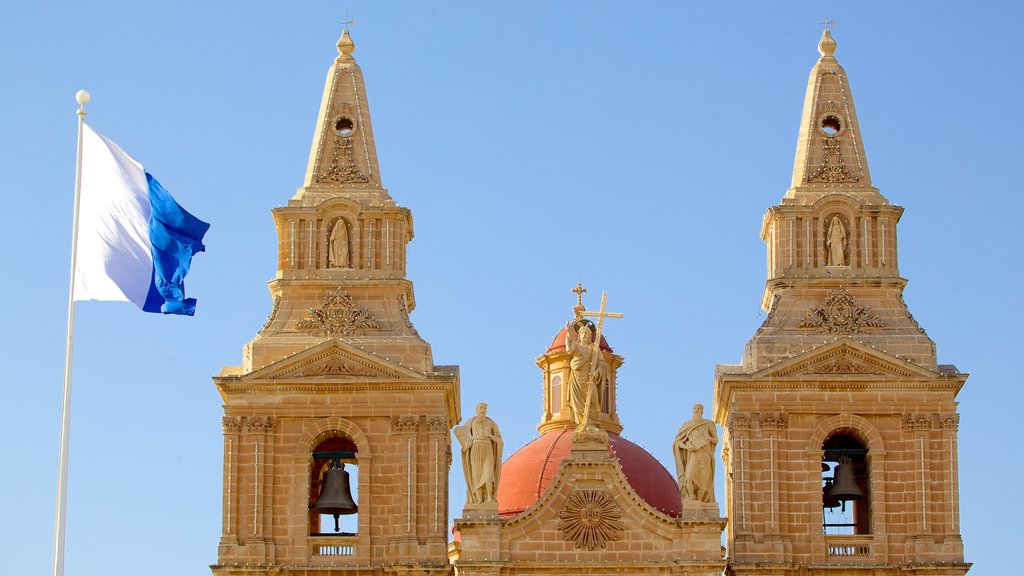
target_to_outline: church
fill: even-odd
[[[259,333],[243,347],[240,365],[226,367],[213,379],[224,405],[222,524],[215,576],[667,574],[692,575],[962,575],[968,571],[960,535],[956,397],[968,376],[937,360],[935,346],[906,307],[898,261],[897,224],[903,211],[873,186],[849,80],[835,57],[836,43],[826,28],[806,88],[791,185],[764,215],[759,233],[767,248],[767,279],[761,304],[767,316],[743,349],[742,362],[715,368],[713,406],[696,405],[671,442],[675,463],[672,470],[625,437],[617,409],[617,374],[625,359],[613,347],[615,311],[585,306],[583,285],[538,358],[538,438],[509,454],[485,404],[461,397],[459,366],[435,365],[431,348],[408,317],[416,304],[412,281],[406,277],[407,244],[413,239],[413,215],[392,197],[379,170],[368,95],[347,28],[330,63],[303,185],[285,206],[272,210],[278,236],[277,273],[270,283],[273,309]],[[452,502],[462,515],[449,518],[451,483],[465,483],[465,502]],[[725,493],[716,493],[715,468],[725,471]],[[452,462],[459,461],[464,474],[453,478]]]

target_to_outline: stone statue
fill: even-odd
[[[566,333],[565,344],[566,350],[571,356],[568,380],[570,407],[573,420],[579,428],[588,427],[598,420],[602,388],[608,377],[608,368],[598,343],[592,342],[593,334],[589,324],[582,322],[578,331],[574,330],[571,322],[566,324]],[[590,397],[588,406],[588,393]]]
[[[847,238],[844,225],[838,216],[833,216],[827,232],[826,245],[828,256],[827,265],[832,266],[845,266],[845,250],[847,242]]]
[[[712,421],[703,418],[703,406],[697,403],[693,407],[693,418],[681,426],[674,440],[673,449],[682,499],[703,503],[715,503],[714,490],[715,450],[718,441],[716,427]]]
[[[344,219],[339,218],[334,226],[329,238],[328,267],[333,268],[349,268],[348,233]]]
[[[496,494],[501,472],[503,443],[498,426],[492,419],[486,416],[487,403],[479,403],[476,407],[476,415],[469,419],[464,426],[455,427],[454,432],[462,447],[461,456],[463,469],[467,486],[467,505],[475,504],[496,503]]]

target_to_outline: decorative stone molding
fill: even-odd
[[[392,433],[413,433],[417,431],[419,427],[419,417],[408,415],[403,415],[399,416],[394,416],[391,421],[391,429]]]
[[[369,182],[369,178],[356,169],[353,139],[352,137],[335,136],[333,146],[331,163],[327,170],[319,175],[318,182],[344,183],[364,183]]]
[[[779,301],[782,299],[780,294],[774,294],[766,317],[764,321],[757,331],[755,335],[760,335],[773,320],[777,310]]]
[[[292,376],[303,377],[332,376],[378,377],[378,374],[365,368],[349,362],[345,362],[340,356],[334,356],[325,362],[307,367],[307,368],[296,373]]]
[[[251,433],[269,433],[275,431],[277,424],[277,419],[271,416],[261,417],[258,416],[246,418],[246,422],[247,430]]]
[[[903,307],[906,313],[907,317],[916,329],[922,334],[926,334],[926,332],[920,325],[913,316],[914,315],[910,312],[901,292],[898,296],[900,303]]]
[[[848,357],[842,357],[831,362],[816,366],[809,372],[813,374],[869,374],[880,375],[884,373],[880,369],[864,364],[854,362]]]
[[[270,312],[264,323],[257,333],[256,335],[257,337],[263,334],[268,328],[277,315],[279,308],[281,298],[280,294],[274,297],[271,311]]]
[[[729,417],[726,425],[731,435],[732,435],[740,431],[748,430],[750,428],[751,420],[751,414],[740,412],[733,412]]]
[[[798,328],[813,329],[815,333],[845,334],[864,333],[869,328],[877,328],[884,327],[884,322],[877,316],[869,312],[868,306],[858,306],[856,302],[845,289],[830,290],[822,307],[812,308],[808,311],[804,319],[798,324]]]
[[[589,551],[599,548],[604,549],[609,541],[616,541],[620,539],[624,530],[621,511],[609,495],[604,490],[577,490],[572,493],[559,513],[557,527],[567,541],[574,542],[576,548],[580,549],[585,548]]]
[[[783,412],[778,412],[776,413],[763,413],[759,414],[759,422],[760,428],[767,430],[783,430],[787,428],[789,422],[787,413]]]
[[[932,429],[933,419],[926,415],[905,413],[901,415],[901,428],[905,431],[926,431]]]
[[[225,434],[241,432],[243,423],[242,418],[238,417],[232,417],[224,416],[222,419],[222,430]]]
[[[960,417],[959,414],[954,413],[952,414],[939,414],[939,426],[941,430],[948,431],[957,431],[959,427],[959,421]]]
[[[426,418],[426,428],[428,432],[435,433],[447,433],[449,427],[447,418],[443,416],[431,416]]]
[[[840,146],[842,138],[836,137],[826,137],[824,141],[822,161],[818,168],[807,177],[808,182],[840,183],[849,182],[857,182],[860,178],[846,169],[842,159]]]
[[[399,301],[401,313],[407,328],[408,328],[413,335],[420,337],[411,320],[406,295],[404,292],[399,295]]]
[[[310,332],[316,335],[337,335],[344,336],[362,332],[367,329],[380,329],[377,321],[368,311],[357,307],[349,294],[343,288],[338,288],[330,293],[321,307],[310,309],[305,318],[296,324],[297,329]]]

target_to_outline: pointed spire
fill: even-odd
[[[827,27],[818,44],[820,57],[811,71],[805,97],[791,186],[785,197],[810,203],[827,194],[839,193],[863,196],[881,196],[872,186],[867,161],[851,90],[845,71],[834,57],[837,45]]]
[[[337,43],[338,56],[334,60],[328,72],[312,145],[303,189],[298,193],[297,198],[302,197],[311,190],[331,194],[343,191],[370,190],[386,195],[382,190],[366,92],[362,72],[352,55],[355,50],[355,44],[346,25]]]

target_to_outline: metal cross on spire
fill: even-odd
[[[345,30],[348,30],[349,26],[357,24],[355,19],[350,19],[348,9],[346,9],[345,19],[342,23]]]

